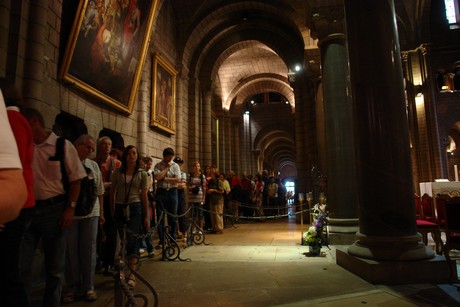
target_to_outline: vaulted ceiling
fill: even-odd
[[[336,5],[336,0],[184,0],[163,0],[171,2],[175,13],[178,42],[178,59],[190,68],[190,75],[200,79],[201,85],[213,91],[214,97],[219,97],[222,105],[222,109],[227,110],[232,117],[241,117],[247,99],[260,93],[275,92],[285,97],[294,113],[295,107],[294,93],[288,78],[288,72],[293,71],[297,64],[304,69],[318,69],[320,62],[317,41],[311,38],[310,30],[307,26],[312,5]],[[271,130],[269,125],[265,125],[254,135],[253,150],[259,150],[266,164],[276,163],[278,169],[286,164],[292,169],[295,160],[294,131],[283,131],[275,124]],[[430,6],[430,1],[416,0],[395,1],[398,17],[398,23],[402,28],[402,42],[409,46],[418,38],[423,37],[422,21]]]

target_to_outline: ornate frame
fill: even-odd
[[[101,2],[94,0],[80,0],[76,16],[61,65],[59,74],[62,81],[116,109],[128,114],[132,112],[137,91],[148,46],[155,13],[157,8],[158,0],[128,0],[123,7],[116,1],[111,1],[105,6],[96,4]]]
[[[160,54],[156,54],[153,56],[152,79],[152,95],[151,118],[150,125],[159,129],[171,135],[175,134],[175,103],[176,81],[176,72],[172,65],[165,60]]]

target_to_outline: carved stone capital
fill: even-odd
[[[309,26],[311,31],[310,35],[314,39],[318,39],[320,40],[325,38],[331,34],[341,33],[345,33],[345,14],[344,9],[343,0],[338,0],[324,1],[316,0],[311,3],[309,10],[309,17],[307,21],[307,26]]]

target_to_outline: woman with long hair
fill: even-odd
[[[194,207],[194,217],[198,219],[198,224],[201,230],[203,230],[204,224],[204,216],[203,205],[205,201],[206,189],[206,179],[205,175],[201,172],[200,163],[196,161],[193,164],[193,170],[190,174],[188,180],[189,204]]]
[[[111,211],[114,217],[119,233],[121,239],[125,237],[125,244],[126,254],[129,260],[129,265],[134,270],[139,260],[139,249],[140,243],[138,239],[133,236],[138,234],[144,225],[148,230],[150,227],[150,222],[148,208],[148,200],[147,196],[148,188],[148,179],[147,172],[140,167],[140,160],[136,146],[130,145],[124,149],[122,156],[122,166],[113,173],[110,197]],[[136,282],[134,275],[130,274],[128,282],[128,286],[132,288],[135,286]],[[126,237],[124,236],[123,230],[126,224]]]

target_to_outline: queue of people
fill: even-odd
[[[141,158],[136,147],[130,144],[120,153],[114,149],[110,138],[105,135],[96,141],[92,136],[85,134],[78,137],[73,143],[46,129],[43,115],[36,108],[20,109],[20,97],[11,84],[0,78],[0,116],[8,119],[9,125],[2,129],[3,140],[9,141],[9,152],[0,152],[0,180],[7,178],[16,185],[10,187],[13,197],[2,193],[0,211],[0,259],[5,266],[0,274],[0,295],[5,306],[30,306],[30,295],[35,251],[41,242],[45,262],[45,289],[42,301],[44,306],[58,306],[62,303],[71,303],[81,296],[88,301],[95,301],[97,297],[94,281],[96,271],[100,270],[112,277],[117,257],[126,256],[131,269],[136,270],[143,247],[147,249],[149,258],[154,256],[153,229],[158,229],[158,249],[162,248],[166,234],[174,241],[187,243],[188,233],[188,206],[193,211],[201,231],[214,234],[224,234],[223,214],[226,207],[238,219],[240,213],[248,214],[248,206],[254,206],[254,213],[263,218],[265,205],[272,206],[279,195],[280,184],[262,174],[256,176],[256,181],[244,173],[241,179],[231,170],[228,179],[214,167],[207,166],[202,170],[199,162],[194,162],[189,175],[180,169],[185,162],[170,147],[163,149],[163,159],[152,167],[154,161],[149,157]],[[131,289],[136,286],[135,274],[128,274],[126,282]],[[96,152],[95,159],[90,159],[92,152]]]

